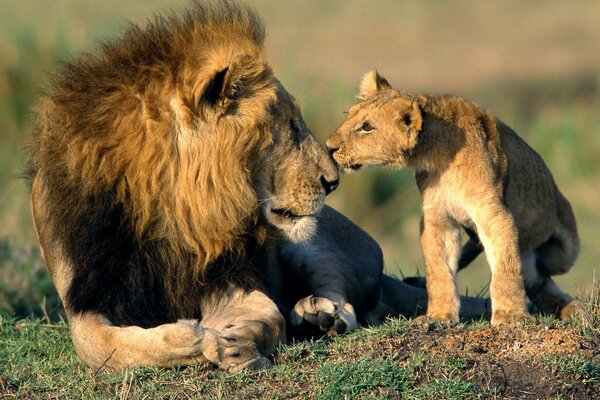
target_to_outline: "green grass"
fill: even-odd
[[[585,359],[577,356],[558,357],[553,355],[545,357],[541,360],[542,364],[547,366],[556,371],[575,375],[584,382],[589,383],[600,383],[600,365],[597,361]]]
[[[275,365],[263,371],[231,374],[206,364],[193,367],[165,369],[155,368],[135,368],[117,372],[90,369],[81,363],[75,354],[66,322],[50,324],[36,319],[21,320],[0,316],[0,397],[34,398],[131,399],[143,398],[280,399],[300,398],[305,399],[466,399],[510,396],[524,390],[539,398],[560,396],[564,387],[576,388],[578,392],[599,395],[600,368],[592,350],[578,350],[575,345],[553,354],[529,354],[528,346],[538,346],[558,333],[565,338],[574,338],[585,347],[600,339],[592,333],[582,336],[568,323],[555,323],[545,329],[546,318],[535,324],[520,325],[517,329],[525,335],[512,336],[516,329],[494,330],[496,337],[493,343],[482,343],[482,347],[448,348],[444,341],[448,337],[489,332],[491,326],[485,321],[463,323],[454,327],[431,326],[425,329],[420,324],[410,320],[394,319],[379,327],[363,329],[335,338],[328,337],[282,345],[274,359]],[[537,374],[525,383],[521,382],[522,367]],[[480,349],[489,345],[489,354]]]
[[[322,389],[316,392],[316,398],[323,400],[334,400],[344,398],[355,398],[364,397],[368,394],[375,394],[375,398],[383,399],[397,396],[408,388],[411,378],[411,368],[403,368],[388,360],[381,359],[375,354],[365,356],[351,363],[344,361],[338,361],[325,364],[315,372],[315,382]]]

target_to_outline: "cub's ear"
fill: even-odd
[[[361,81],[359,88],[359,93],[358,97],[360,100],[364,100],[382,91],[393,89],[392,88],[385,78],[378,74],[377,70],[372,70],[364,75]]]
[[[412,134],[417,133],[422,129],[423,119],[423,114],[418,104],[414,100],[405,110],[396,117],[396,121],[401,128]]]

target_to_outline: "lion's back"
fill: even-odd
[[[122,37],[102,44],[95,53],[82,56],[67,64],[53,77],[49,88],[38,104],[37,121],[28,156],[28,174],[31,180],[38,180],[44,189],[33,193],[37,206],[43,209],[44,221],[35,221],[46,225],[72,267],[66,304],[75,312],[94,311],[110,316],[114,323],[148,326],[181,318],[200,318],[200,298],[209,285],[217,286],[228,278],[239,280],[240,286],[257,284],[242,269],[231,273],[225,268],[238,254],[225,252],[214,255],[210,262],[214,270],[198,280],[198,257],[185,247],[178,231],[168,230],[188,222],[177,220],[186,217],[164,209],[176,195],[168,189],[176,187],[174,149],[178,149],[170,116],[173,111],[165,107],[165,99],[181,85],[193,85],[195,82],[179,82],[177,75],[183,68],[200,68],[207,53],[223,51],[222,46],[234,46],[238,52],[261,53],[264,40],[264,30],[257,16],[248,8],[231,3],[196,3],[183,16],[158,17],[143,28],[132,25]],[[254,257],[263,257],[255,250],[256,243],[247,240],[244,245]],[[53,265],[47,265],[52,275]],[[196,52],[189,58],[191,48]]]

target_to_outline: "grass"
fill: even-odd
[[[542,364],[549,366],[552,369],[559,372],[570,374],[574,374],[585,383],[600,383],[600,363],[577,356],[560,357],[552,356],[548,356],[542,359]]]
[[[407,319],[393,319],[381,326],[362,329],[334,338],[326,337],[282,345],[274,358],[275,365],[263,371],[231,374],[206,364],[183,368],[134,368],[118,372],[90,369],[81,363],[75,354],[66,322],[49,323],[36,319],[19,320],[12,317],[0,317],[0,398],[80,398],[84,399],[193,398],[238,399],[264,398],[277,399],[459,399],[520,397],[524,392],[536,398],[593,397],[600,394],[600,368],[595,349],[600,340],[597,324],[593,329],[583,329],[580,322],[572,321],[562,322],[545,318],[513,328],[492,328],[487,321],[476,321],[448,327],[435,324],[426,325]],[[586,302],[598,297],[596,293],[588,296]]]

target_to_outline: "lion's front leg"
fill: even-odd
[[[204,317],[200,324],[206,332],[203,345],[203,354],[207,359],[225,369],[233,372],[245,369],[260,369],[271,365],[270,357],[275,351],[280,343],[285,342],[285,321],[274,302],[263,293],[257,290],[247,293],[238,288],[229,291],[230,295],[224,297],[216,296],[203,302],[202,306]]]
[[[362,323],[372,323],[373,308],[377,306],[380,294],[379,285],[383,268],[383,257],[380,247],[368,234],[332,208],[325,206],[318,218],[317,234],[311,241],[300,245],[289,242],[280,243],[278,250],[279,260],[288,276],[283,285],[301,289],[285,305],[291,309],[289,317],[291,331],[294,336],[305,336],[318,335],[332,331],[343,333],[354,330]]]
[[[205,360],[203,354],[209,347],[207,337],[209,333],[199,325],[198,321],[186,320],[181,320],[175,323],[164,324],[151,328],[144,328],[136,326],[114,326],[100,314],[93,312],[87,312],[68,316],[74,345],[78,356],[90,367],[99,369],[104,368],[111,370],[117,370],[137,366],[151,366],[170,367],[180,365],[191,365]]]
[[[114,326],[102,316],[92,311],[69,317],[73,340],[78,355],[89,367],[116,370],[136,366],[155,366],[168,367],[180,365],[190,365],[206,360],[212,362],[229,371],[238,371],[244,369],[261,369],[271,364],[268,357],[274,353],[278,345],[285,340],[285,322],[274,303],[263,294],[257,291],[247,294],[239,292],[225,300],[221,300],[214,304],[214,311],[200,322],[193,320],[180,320],[174,323],[163,324],[152,328],[143,328],[136,326]]]
[[[208,313],[202,321],[185,320],[164,324],[151,328],[144,328],[137,326],[115,326],[100,314],[93,312],[69,315],[69,319],[74,345],[79,356],[89,367],[116,370],[136,366],[153,366],[170,367],[180,365],[189,365],[208,360],[230,371],[238,371],[244,369],[261,369],[271,364],[268,357],[274,353],[278,345],[285,340],[285,323],[275,304],[263,293],[256,291],[245,293],[240,290],[232,290],[233,294],[202,305],[207,307]]]

